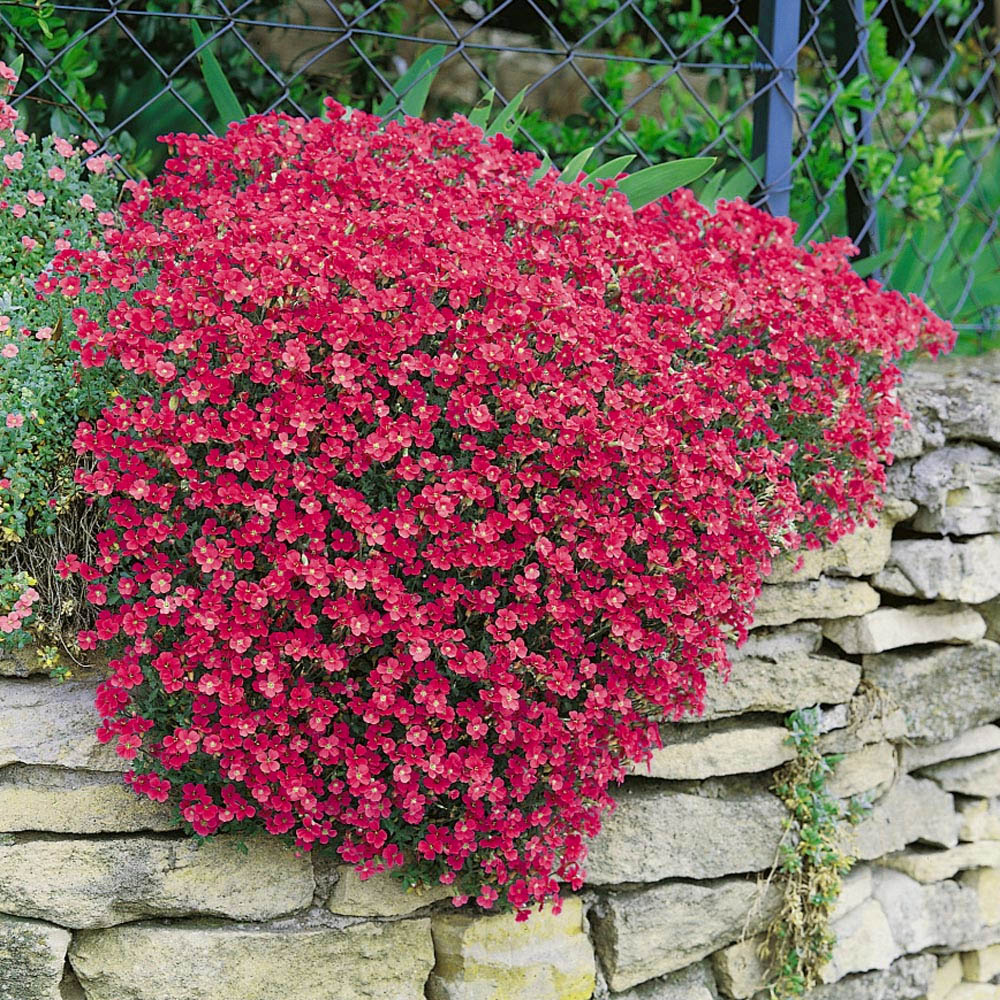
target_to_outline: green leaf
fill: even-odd
[[[516,130],[520,122],[518,113],[527,91],[526,86],[497,114],[486,133],[487,137],[502,133],[510,138]]]
[[[572,183],[576,181],[580,173],[594,151],[594,147],[588,147],[577,154],[570,160],[559,176],[560,181],[566,183]]]
[[[710,178],[703,187],[698,199],[700,204],[708,210],[713,210],[719,198],[719,192],[725,179],[725,172],[719,171]]]
[[[635,159],[635,155],[625,155],[613,159],[607,162],[590,173],[583,183],[586,185],[592,184],[599,180],[608,179],[612,179],[624,171],[629,164]]]
[[[626,195],[633,209],[637,210],[642,207],[661,198],[677,188],[690,183],[707,172],[716,161],[716,157],[692,157],[668,162],[644,169],[623,179],[617,187]]]
[[[734,171],[725,182],[719,191],[718,199],[729,201],[739,198],[746,198],[759,183],[759,179],[764,169],[765,157],[761,155],[747,166],[743,166]]]
[[[545,176],[552,167],[552,162],[548,153],[545,152],[541,165],[532,175],[529,180],[529,184],[532,186]]]
[[[20,53],[10,64],[10,68],[14,71],[17,80],[19,80],[23,69],[24,59],[24,54]]]
[[[209,94],[219,114],[224,128],[231,122],[243,120],[246,115],[210,47],[204,47],[198,54],[198,59]],[[193,21],[191,27],[196,47],[204,44],[205,37],[197,23]]]
[[[492,109],[495,96],[495,89],[491,88],[489,92],[480,100],[468,116],[470,123],[477,126],[485,131],[487,126]]]
[[[445,45],[434,45],[416,58],[409,68],[398,80],[390,93],[385,96],[376,106],[373,113],[384,118],[389,115],[397,105],[402,113],[410,117],[421,117],[432,84],[440,64],[447,50]]]
[[[851,262],[854,270],[860,277],[865,278],[869,277],[873,272],[880,269],[892,259],[893,254],[893,250],[889,249],[868,257]]]

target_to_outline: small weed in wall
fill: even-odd
[[[818,983],[821,970],[830,961],[835,940],[830,925],[830,915],[841,890],[842,878],[857,860],[843,850],[842,823],[855,825],[870,812],[871,804],[863,795],[850,799],[846,805],[831,796],[826,783],[842,755],[823,755],[818,748],[821,712],[818,707],[793,712],[785,722],[791,733],[786,741],[795,747],[797,756],[777,772],[772,789],[789,811],[776,869],[783,880],[783,900],[778,914],[768,928],[761,951],[771,970],[770,995],[778,1000],[802,995]]]

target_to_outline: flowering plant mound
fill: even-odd
[[[4,541],[19,541],[31,530],[47,530],[68,493],[79,492],[72,480],[73,454],[71,444],[81,406],[95,418],[108,400],[106,379],[95,379],[82,385],[74,371],[79,359],[60,335],[63,302],[37,296],[34,282],[54,256],[64,248],[97,246],[104,226],[113,224],[117,185],[108,172],[110,157],[92,155],[97,145],[87,142],[83,148],[66,139],[49,136],[39,143],[17,127],[18,114],[3,98],[14,92],[15,71],[0,62],[0,267],[3,271],[3,287],[0,296],[0,492],[0,532]]]
[[[62,334],[65,302],[37,295],[34,283],[58,252],[68,247],[93,248],[100,244],[103,227],[114,223],[117,185],[109,172],[111,157],[96,154],[96,144],[49,136],[39,142],[18,127],[18,114],[6,100],[14,90],[17,72],[0,61],[0,405],[0,554],[25,580],[37,578],[39,592],[22,587],[20,593],[36,595],[26,604],[12,605],[0,596],[0,646],[23,645],[31,631],[37,637],[69,639],[88,616],[71,611],[73,604],[89,611],[74,584],[62,584],[51,568],[56,558],[77,547],[86,538],[73,502],[82,494],[72,475],[76,462],[71,443],[80,417],[96,418],[109,398],[112,370],[95,370],[82,379],[78,357]],[[25,610],[38,597],[34,616]]]
[[[118,653],[98,695],[102,738],[144,766],[128,778],[135,790],[164,801],[176,786],[183,818],[198,835],[255,824],[307,848],[328,844],[365,874],[399,865],[490,907],[499,895],[520,911],[582,881],[585,847],[628,761],[648,758],[661,718],[700,710],[705,671],[725,669],[724,640],[745,636],[762,578],[779,546],[838,537],[868,512],[881,482],[896,405],[894,354],[920,345],[934,352],[952,336],[923,306],[865,284],[847,268],[844,242],[803,251],[792,244],[792,225],[735,202],[710,215],[687,193],[634,214],[620,192],[559,182],[554,171],[532,186],[537,161],[464,121],[392,124],[329,103],[330,121],[265,115],[231,127],[225,138],[171,137],[177,152],[154,185],[136,185],[105,251],[64,252],[45,288],[67,295],[116,289],[123,300],[105,316],[73,311],[83,364],[123,368],[147,380],[148,393],[118,400],[76,438],[94,468],[78,475],[88,493],[108,498],[112,519],[94,563],[69,558],[61,569],[86,575],[100,616],[82,644],[111,643]]]

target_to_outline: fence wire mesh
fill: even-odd
[[[1000,342],[1000,154],[999,0],[571,0],[190,0],[175,2],[0,0],[0,36],[6,60],[26,55],[18,101],[35,130],[80,135],[120,154],[121,169],[133,175],[156,172],[165,154],[154,138],[168,132],[216,130],[221,126],[202,73],[205,51],[214,54],[244,108],[314,115],[324,95],[363,108],[386,96],[419,55],[437,44],[444,48],[430,88],[427,114],[468,111],[491,87],[503,103],[525,88],[526,116],[517,142],[564,163],[582,149],[595,145],[594,163],[633,153],[633,168],[681,156],[712,154],[724,170],[747,169],[757,184],[750,200],[797,219],[803,240],[848,233],[887,285],[922,295],[963,330],[966,347]]]

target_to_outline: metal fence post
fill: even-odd
[[[758,45],[765,68],[758,73],[757,88],[758,95],[754,103],[752,158],[764,157],[764,184],[763,193],[767,208],[773,215],[788,215],[792,182],[792,151],[795,108],[795,82],[799,41],[800,0],[761,0],[758,30]]]
[[[867,55],[868,29],[863,0],[834,0],[835,38],[838,73],[845,86],[860,75],[868,75]],[[878,250],[878,240],[876,208],[870,191],[860,182],[857,169],[851,168],[845,179],[845,195],[848,231],[855,244],[859,247],[862,257],[873,256]],[[858,145],[871,144],[873,113],[869,110],[861,109],[852,116]]]

